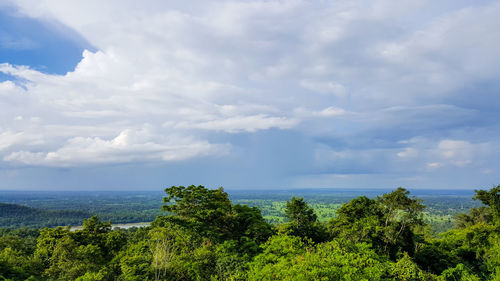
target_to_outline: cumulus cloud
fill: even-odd
[[[403,159],[414,161],[419,164],[421,168],[425,167],[433,169],[440,168],[466,168],[483,167],[489,165],[496,165],[493,163],[485,163],[485,159],[498,154],[498,145],[490,142],[471,143],[470,141],[449,139],[435,140],[418,138],[404,143],[409,145],[401,151],[397,152],[397,156]]]
[[[11,3],[22,15],[41,20],[55,21],[75,31],[95,47],[96,51],[84,50],[74,70],[63,75],[51,75],[27,66],[0,63],[0,71],[16,78],[0,83],[0,155],[3,162],[18,165],[77,166],[104,163],[131,163],[149,161],[177,161],[205,156],[226,155],[235,146],[230,140],[237,134],[251,134],[274,129],[294,132],[316,144],[310,149],[321,173],[336,168],[336,174],[406,173],[470,167],[483,171],[492,156],[484,151],[497,147],[500,139],[496,122],[500,117],[495,110],[499,68],[500,34],[491,28],[500,25],[500,5],[493,1],[466,4],[448,0],[441,4],[430,1],[337,1],[333,2],[289,1],[214,1],[210,2],[154,1],[145,6],[135,1],[70,1],[65,2],[21,0]]]
[[[446,139],[439,142],[437,149],[440,157],[443,161],[456,166],[461,167],[467,166],[473,164],[474,160],[483,158],[487,154],[495,149],[486,143],[473,144],[467,141],[459,140],[452,140]]]
[[[32,165],[65,166],[73,166],[108,163],[122,163],[152,161],[175,161],[184,160],[195,156],[206,155],[214,155],[227,153],[228,146],[224,145],[214,145],[204,141],[197,141],[187,138],[172,140],[167,140],[160,143],[155,142],[151,139],[152,135],[147,134],[144,130],[137,131],[129,130],[125,130],[113,139],[107,140],[96,137],[92,138],[76,137],[70,139],[60,148],[55,151],[44,152],[18,151],[13,152],[3,158],[4,160],[20,164]]]

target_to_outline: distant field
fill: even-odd
[[[87,191],[73,192],[65,191],[61,192],[45,191],[0,191],[0,202],[17,205],[10,207],[11,212],[0,212],[0,227],[18,227],[22,226],[37,227],[51,227],[59,225],[81,225],[82,218],[98,215],[102,220],[110,221],[116,224],[144,222],[153,221],[158,215],[165,214],[161,211],[163,192],[159,191]],[[314,208],[320,221],[325,222],[334,217],[338,208],[352,199],[363,195],[373,198],[391,190],[361,190],[317,189],[304,190],[278,190],[262,191],[240,190],[227,190],[234,204],[245,204],[260,208],[265,219],[272,223],[276,224],[285,222],[284,213],[286,203],[292,196],[304,197],[310,206]],[[427,222],[431,224],[436,233],[450,228],[453,224],[453,218],[455,214],[468,211],[472,207],[478,207],[480,203],[472,200],[473,191],[427,190],[418,190],[411,193],[417,197],[422,199],[427,207],[425,214]]]
[[[286,206],[286,202],[292,196],[297,196],[304,197],[310,206],[315,209],[319,221],[326,222],[331,218],[336,216],[337,209],[352,199],[363,195],[372,198],[380,196],[384,193],[390,192],[392,190],[332,190],[318,189],[316,190],[295,190],[288,193],[284,191],[275,192],[271,191],[263,192],[254,191],[252,192],[238,191],[230,193],[233,203],[246,204],[250,206],[255,206],[260,208],[265,219],[272,223],[281,223],[285,222],[284,211]],[[451,228],[454,222],[454,215],[460,213],[467,212],[470,208],[481,206],[480,202],[472,200],[474,192],[461,190],[456,191],[450,190],[419,190],[411,193],[418,198],[422,199],[427,207],[424,213],[426,222],[430,224],[433,230],[437,233],[445,231]]]

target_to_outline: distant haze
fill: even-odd
[[[68,1],[2,0],[0,4],[0,190],[161,190],[167,186],[199,184],[209,187],[223,186],[229,189],[363,188],[458,189],[488,188],[500,183],[500,1],[351,1],[147,1]]]

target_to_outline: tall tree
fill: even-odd
[[[493,188],[488,191],[484,190],[475,190],[476,194],[472,199],[479,200],[490,208],[494,221],[496,224],[500,223],[500,185],[497,185],[499,186]]]
[[[163,198],[163,210],[170,212],[174,215],[172,219],[176,222],[187,227],[194,229],[204,236],[210,237],[219,240],[226,237],[231,234],[228,228],[228,216],[231,212],[232,206],[227,193],[221,187],[217,189],[208,189],[200,185],[198,186],[192,185],[187,187],[181,186],[174,186],[164,189],[168,196]]]
[[[332,236],[338,239],[344,239],[353,243],[366,242],[371,244],[373,248],[379,252],[383,252],[384,242],[384,231],[383,226],[384,222],[382,209],[380,205],[376,200],[361,196],[361,197],[353,199],[348,203],[343,204],[340,209],[337,210],[337,217],[332,219],[328,223],[328,228]]]
[[[410,192],[402,187],[398,187],[396,190],[377,198],[384,215],[385,241],[384,251],[388,252],[389,248],[393,250],[403,250],[413,254],[415,239],[414,231],[416,227],[424,225],[423,214],[425,207],[422,203],[422,200],[414,197],[409,197]],[[391,256],[395,254],[392,250]]]
[[[329,229],[334,237],[344,238],[356,243],[361,242],[368,242],[377,250],[379,254],[388,254],[392,260],[396,260],[397,254],[403,252],[407,252],[412,256],[414,252],[416,239],[415,230],[424,225],[422,210],[426,207],[421,204],[421,200],[409,197],[409,191],[401,187],[376,199],[370,199],[364,196],[351,200],[351,202],[345,204],[337,211],[338,217],[329,222]]]
[[[171,212],[171,216],[165,218],[174,223],[188,228],[195,231],[205,237],[212,239],[217,242],[221,242],[225,240],[239,240],[244,236],[258,243],[265,242],[273,232],[272,226],[267,223],[262,216],[259,208],[252,208],[245,205],[232,205],[227,193],[221,187],[217,189],[208,189],[203,186],[196,186],[192,185],[188,187],[180,186],[173,186],[164,190],[168,196],[163,199],[164,203],[163,210]]]
[[[326,230],[323,225],[317,221],[317,216],[314,211],[314,209],[308,206],[303,197],[300,198],[292,197],[290,201],[287,201],[285,212],[285,215],[288,220],[288,224],[285,225],[285,230],[290,234],[296,236],[305,238],[309,238],[316,242],[324,242],[327,238]]]
[[[304,225],[313,223],[317,221],[317,216],[314,212],[314,209],[310,208],[305,201],[303,197],[300,198],[292,197],[290,201],[287,201],[286,205],[285,214],[286,218],[291,222],[297,225]]]

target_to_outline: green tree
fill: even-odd
[[[248,280],[323,280],[382,280],[387,270],[386,265],[380,261],[380,257],[366,244],[352,244],[346,241],[332,241],[313,245],[304,243],[299,237],[291,236],[275,236],[268,241],[264,246],[264,250],[262,254],[258,255],[250,265],[250,269],[248,273]]]
[[[0,280],[25,280],[30,274],[29,269],[28,271],[25,264],[29,261],[28,257],[24,256],[19,250],[14,250],[8,247],[0,251]]]
[[[119,277],[119,280],[128,281],[145,281],[154,280],[154,269],[152,265],[152,258],[150,246],[147,241],[140,241],[129,246],[125,251],[120,259],[120,268],[122,273]]]
[[[69,228],[58,227],[54,229],[45,228],[41,230],[40,235],[37,240],[37,244],[36,249],[34,254],[35,258],[41,261],[43,267],[46,268],[50,267],[51,263],[51,258],[53,255],[55,249],[60,240],[69,235]]]
[[[433,243],[433,247],[438,251],[443,258],[434,264],[441,264],[438,269],[442,271],[444,278],[456,278],[452,276],[468,276],[469,273],[482,278],[486,278],[486,276],[494,276],[498,272],[497,268],[500,264],[494,261],[498,258],[495,253],[500,244],[500,233],[498,219],[499,186],[487,191],[485,190],[477,190],[474,199],[481,201],[487,206],[473,209],[469,213],[458,216],[459,220],[458,227],[441,234],[442,239],[438,240]],[[425,263],[426,257],[421,258],[426,252],[422,251],[417,254],[417,262],[425,267]],[[439,273],[431,264],[431,267],[435,273]]]
[[[465,228],[473,225],[479,223],[485,223],[487,224],[492,222],[493,218],[491,214],[490,208],[482,206],[483,207],[475,208],[471,208],[469,212],[469,214],[463,213],[457,214],[455,217],[455,226],[458,228]]]
[[[444,270],[437,280],[442,281],[477,281],[481,280],[478,276],[470,272],[470,270],[466,269],[463,264],[459,264],[455,267]]]
[[[416,234],[416,230],[424,226],[422,210],[426,207],[421,204],[421,200],[409,197],[409,192],[403,188],[399,188],[389,193],[385,194],[375,200],[362,196],[352,200],[348,203],[344,204],[337,212],[337,218],[331,220],[328,224],[329,230],[333,237],[346,239],[354,243],[365,242],[370,243],[375,250],[381,255],[388,254],[392,260],[396,260],[398,254],[405,252],[413,256],[415,248],[415,245],[419,238]]]
[[[235,240],[230,240],[216,246],[215,253],[216,264],[215,265],[215,272],[211,278],[217,280],[246,280],[246,271],[248,271],[248,263],[252,261],[254,254],[258,252],[258,250],[254,248],[250,251]],[[246,253],[251,252],[251,255]]]
[[[323,225],[317,221],[317,216],[314,211],[314,209],[308,206],[303,197],[300,198],[292,197],[291,200],[286,203],[285,215],[288,221],[288,223],[284,225],[284,229],[288,234],[304,238],[309,238],[316,242],[322,242],[328,239],[327,235],[326,230]]]
[[[348,203],[342,205],[340,209],[337,212],[337,218],[331,219],[328,223],[328,229],[333,237],[336,239],[341,239],[349,241],[352,243],[358,243],[363,242],[371,244],[376,251],[381,254],[385,254],[384,249],[385,242],[384,237],[384,224],[383,213],[380,206],[376,200],[370,199],[365,196],[361,196],[361,197],[353,199]]]
[[[85,279],[96,278],[101,275],[108,279],[116,273],[108,268],[115,256],[119,253],[126,243],[124,233],[117,231],[111,231],[111,224],[108,222],[102,222],[95,216],[84,221],[82,229],[71,232],[68,228],[59,227],[54,229],[45,229],[41,231],[37,243],[37,247],[34,254],[34,260],[39,261],[42,268],[43,276],[53,280],[75,280],[81,277]]]
[[[195,230],[204,236],[218,240],[222,240],[232,234],[228,228],[229,222],[229,218],[232,208],[228,195],[222,188],[210,190],[200,185],[198,186],[192,185],[187,187],[181,186],[174,186],[164,189],[168,196],[163,198],[164,204],[162,210],[170,212],[175,216],[170,218],[178,224],[191,228]]]
[[[273,233],[273,229],[264,219],[261,214],[259,209],[241,205],[232,205],[227,193],[221,187],[217,189],[208,189],[202,186],[196,186],[192,185],[188,187],[180,186],[173,186],[164,190],[169,195],[164,200],[163,210],[170,212],[172,215],[163,219],[196,232],[203,236],[211,239],[215,242],[222,242],[226,240],[239,240],[243,237],[250,238],[259,243],[264,242]]]
[[[244,205],[237,204],[232,206],[231,220],[231,239],[235,240],[239,240],[243,237],[247,237],[259,244],[266,242],[268,238],[274,234],[274,228],[270,224],[266,222],[262,215],[260,210],[256,207],[251,207]]]
[[[424,226],[423,215],[424,206],[421,199],[413,198],[409,197],[410,192],[403,188],[399,187],[395,190],[376,199],[381,206],[384,217],[384,237],[385,243],[384,248],[384,252],[388,252],[393,259],[398,252],[407,252],[413,256],[414,252],[416,240],[415,229]]]
[[[490,278],[491,280],[500,281],[500,234],[495,234],[490,237],[490,241],[491,247],[485,251],[485,263],[488,269],[488,270],[491,274]]]
[[[453,254],[451,250],[443,246],[442,241],[438,239],[434,239],[433,241],[429,241],[421,246],[419,250],[415,253],[414,260],[419,266],[419,267],[428,272],[435,274],[439,274],[447,268],[457,266],[455,265],[459,263],[459,259]]]
[[[407,253],[404,253],[402,257],[395,263],[390,266],[390,272],[394,280],[401,281],[424,281],[428,280],[426,274],[420,269],[416,263],[414,263]]]
[[[314,223],[317,219],[317,215],[315,214],[314,209],[310,208],[305,201],[303,197],[300,198],[292,197],[291,200],[286,203],[285,215],[288,220],[296,225],[306,225]]]
[[[149,236],[145,239],[150,243],[149,248],[152,258],[152,268],[154,271],[154,280],[178,280],[187,275],[186,267],[183,265],[189,262],[190,256],[193,251],[202,244],[202,239],[198,234],[186,229],[180,228],[176,225],[167,221],[158,226],[154,227],[149,231]]]
[[[500,185],[497,185],[499,186],[493,188],[488,191],[484,190],[475,190],[476,193],[473,199],[478,200],[482,201],[481,202],[489,207],[494,220],[494,223],[499,224],[500,224]]]

